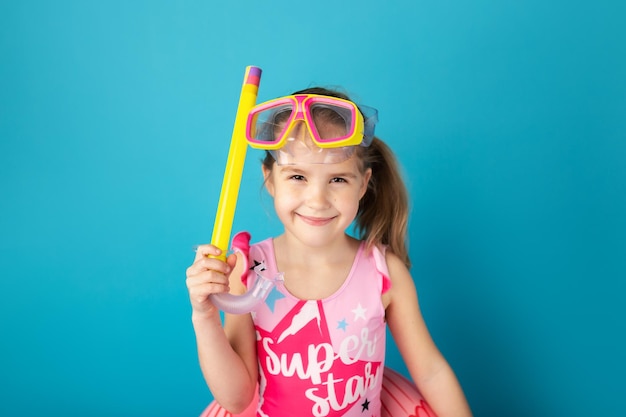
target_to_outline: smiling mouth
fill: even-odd
[[[298,217],[305,223],[309,225],[316,226],[323,226],[331,222],[335,219],[336,215],[335,217],[314,217],[306,216],[298,214]]]

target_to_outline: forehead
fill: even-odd
[[[298,162],[287,165],[281,165],[275,164],[275,169],[278,173],[285,174],[299,174],[307,176],[313,176],[317,175],[334,177],[335,176],[347,176],[356,177],[361,175],[360,164],[360,160],[353,155],[351,158],[337,163],[332,163]]]

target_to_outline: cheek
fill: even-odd
[[[277,211],[280,210],[289,210],[293,208],[297,203],[299,199],[297,190],[284,185],[279,185],[273,188],[273,193],[274,205]]]
[[[332,203],[342,211],[347,214],[350,213],[356,215],[359,207],[360,196],[360,192],[357,190],[352,190],[349,192],[344,192],[339,195],[333,195],[331,198]]]

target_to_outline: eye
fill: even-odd
[[[305,179],[306,178],[302,175],[296,174],[289,176],[289,179],[297,181],[304,181]]]
[[[344,178],[340,177],[333,177],[330,182],[333,183],[345,183],[348,181]]]

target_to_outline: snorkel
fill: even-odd
[[[261,77],[261,69],[253,66],[247,66],[245,73],[238,106],[218,205],[215,220],[211,243],[222,250],[222,254],[217,258],[225,260],[232,227],[247,149],[247,145],[245,133],[246,121],[248,114],[255,104]],[[254,310],[259,303],[263,302],[273,287],[275,280],[264,278],[257,273],[257,279],[252,289],[242,295],[234,295],[225,293],[213,294],[209,296],[213,304],[222,311],[234,314],[242,314]]]
[[[365,106],[358,107],[349,100],[318,94],[302,94],[275,99],[255,106],[261,74],[261,68],[249,66],[246,70],[237,111],[213,232],[212,243],[223,251],[218,258],[225,261],[245,159],[248,143],[254,148],[268,150],[278,165],[288,165],[302,163],[337,164],[350,158],[356,146],[369,146],[374,136],[374,128],[378,119],[376,110]],[[210,299],[217,308],[230,314],[243,314],[254,310],[263,303],[275,285],[283,281],[281,272],[274,277],[268,277],[255,268],[256,280],[246,294],[236,295],[226,293],[210,294]],[[233,250],[243,252],[246,263],[250,235],[244,232],[233,239]],[[282,124],[276,116],[290,114]],[[326,116],[318,118],[320,109]],[[280,132],[274,129],[282,125]],[[342,129],[335,130],[340,124]]]

